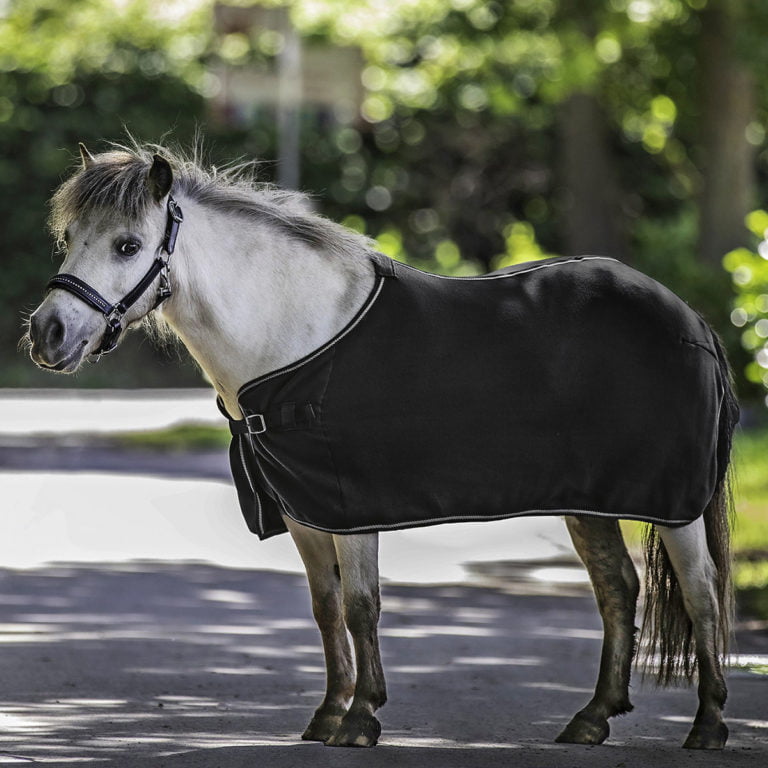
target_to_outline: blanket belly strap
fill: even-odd
[[[246,413],[245,418],[240,420],[228,418],[230,430],[233,436],[248,434],[261,434],[267,431],[286,431],[304,429],[311,426],[316,421],[316,407],[312,403],[298,404],[294,402],[287,402],[265,413]]]

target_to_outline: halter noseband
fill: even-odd
[[[58,288],[68,291],[105,316],[106,328],[99,347],[92,353],[97,358],[113,350],[117,345],[120,335],[123,331],[122,320],[127,311],[145,292],[160,274],[160,278],[156,300],[151,311],[155,309],[172,294],[169,271],[169,261],[159,254],[148,270],[135,286],[118,301],[113,304],[103,298],[101,294],[84,281],[72,274],[60,273],[51,278],[46,287],[46,292]],[[174,251],[180,225],[183,220],[182,209],[169,194],[167,206],[167,222],[159,253],[164,251],[170,256]]]

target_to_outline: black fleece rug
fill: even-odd
[[[563,258],[524,264],[477,278],[449,278],[431,275],[375,255],[376,285],[364,306],[342,332],[307,358],[245,384],[238,394],[245,419],[230,421],[233,433],[230,460],[243,514],[250,529],[262,539],[285,531],[283,513],[305,525],[335,533],[358,533],[459,521],[497,519],[523,515],[583,514],[642,520],[672,526],[686,524],[701,515],[716,487],[718,422],[724,388],[717,348],[707,324],[680,299],[656,282],[613,259],[602,257]]]

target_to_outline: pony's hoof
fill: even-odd
[[[727,726],[721,721],[713,725],[708,726],[696,724],[695,723],[682,748],[689,749],[721,750],[725,747],[729,732]]]
[[[376,745],[381,732],[381,726],[379,722],[374,716],[367,713],[348,713],[343,719],[339,728],[332,736],[325,741],[326,746],[341,747],[372,747]]]
[[[558,743],[565,743],[589,745],[602,744],[609,735],[610,729],[607,720],[603,718],[592,718],[583,713],[577,713],[566,727],[555,740]]]
[[[304,740],[325,742],[337,732],[347,711],[345,707],[337,704],[322,704],[315,712],[311,720],[301,738]]]
[[[314,716],[301,737],[303,740],[325,742],[333,736],[337,732],[340,727],[342,718],[341,716],[331,717],[322,717]]]

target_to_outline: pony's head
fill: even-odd
[[[50,223],[53,234],[65,257],[60,271],[49,283],[46,297],[29,319],[30,354],[34,362],[42,368],[68,373],[76,371],[85,358],[112,350],[119,341],[123,329],[138,323],[169,294],[166,256],[172,251],[181,215],[172,198],[173,174],[169,162],[157,154],[119,150],[93,156],[80,144],[82,165],[76,173],[61,185],[53,196]]]

